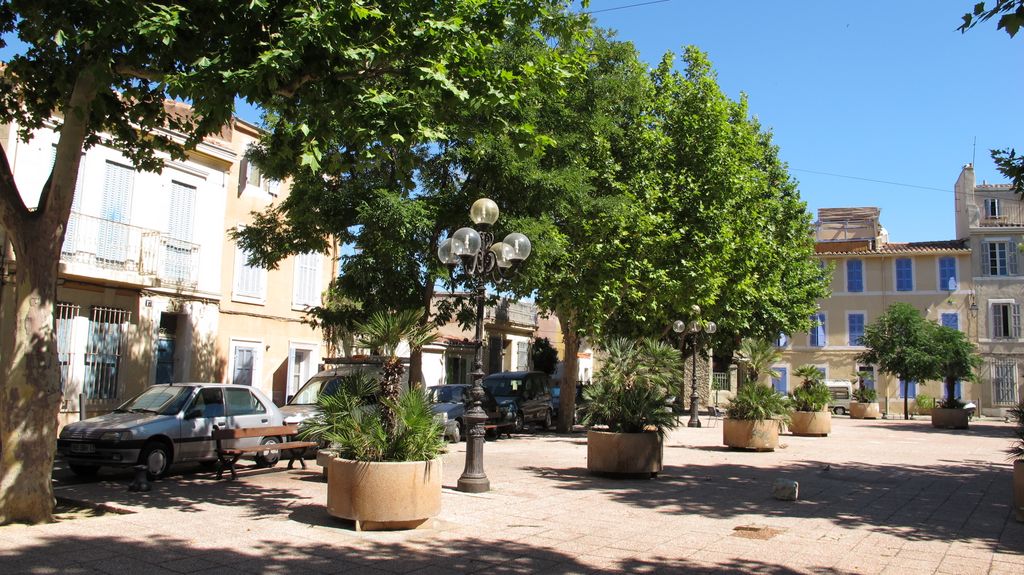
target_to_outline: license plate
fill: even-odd
[[[95,446],[92,444],[71,444],[70,449],[71,453],[86,454],[95,453]]]

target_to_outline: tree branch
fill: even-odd
[[[16,233],[20,233],[30,213],[20,194],[5,150],[0,150],[0,220],[5,228]]]

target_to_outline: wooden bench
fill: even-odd
[[[216,450],[218,458],[218,467],[217,480],[221,479],[225,466],[229,467],[231,474],[231,479],[237,479],[235,464],[242,455],[272,451],[287,452],[289,458],[288,469],[292,469],[294,462],[298,460],[302,468],[306,468],[303,458],[308,448],[317,446],[317,442],[287,440],[297,434],[298,426],[292,425],[249,428],[219,429],[213,430],[212,437],[216,442]],[[250,447],[223,447],[222,442],[226,440],[240,439],[251,437],[281,437],[284,441],[280,443],[262,445]]]
[[[500,439],[502,434],[506,435],[511,439],[512,435],[512,431],[514,428],[515,424],[511,422],[507,423],[486,423],[484,426],[485,432],[494,432],[494,440]]]

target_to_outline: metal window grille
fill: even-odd
[[[89,336],[86,347],[84,392],[89,399],[115,399],[119,397],[118,377],[120,360],[124,352],[127,329],[130,319],[130,311],[96,306],[92,310],[89,326]]]
[[[991,367],[993,392],[993,403],[999,405],[1011,405],[1017,403],[1017,393],[1016,387],[1017,379],[1016,374],[1017,368],[1015,360],[994,360]]]
[[[75,362],[75,352],[78,348],[74,336],[74,319],[80,315],[80,305],[65,303],[58,303],[55,312],[55,324],[57,340],[58,358],[61,374],[61,388],[62,392],[67,389],[70,382],[72,366]]]
[[[727,391],[731,390],[728,372],[713,372],[712,379],[713,390]]]

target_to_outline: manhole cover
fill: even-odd
[[[770,539],[782,533],[785,530],[753,525],[735,527],[731,536],[757,540],[765,540]]]

